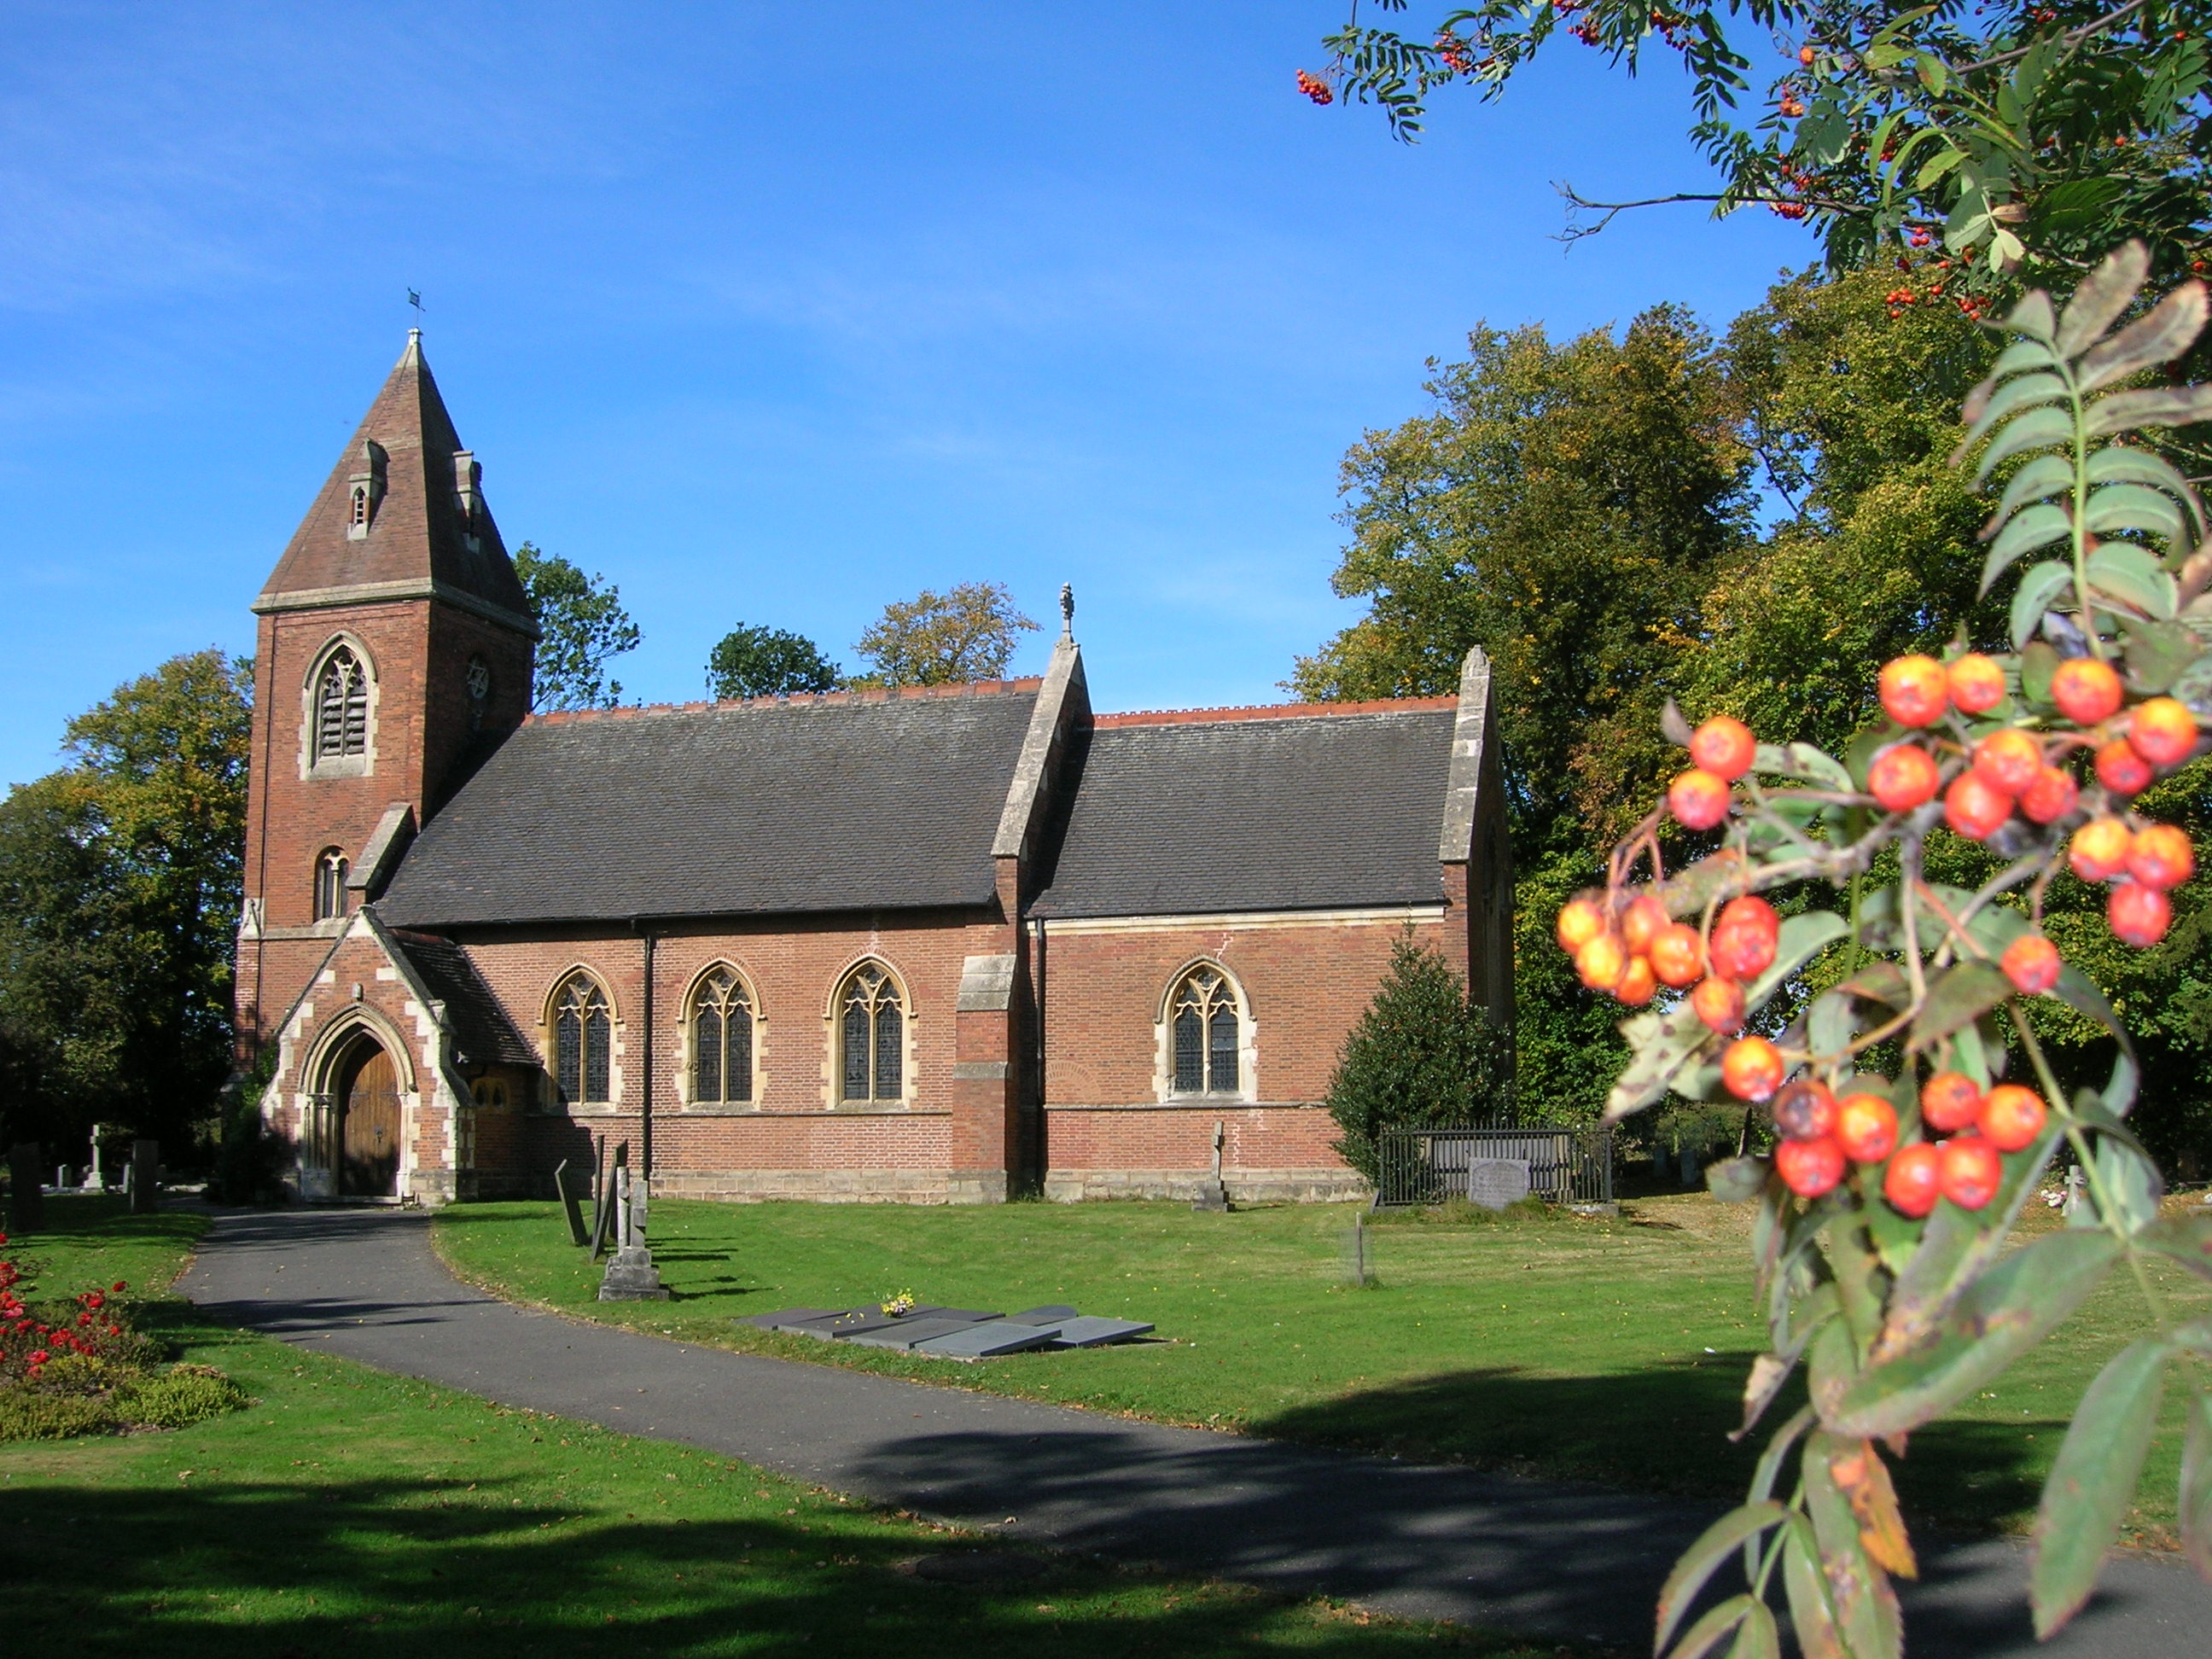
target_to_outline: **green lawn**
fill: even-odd
[[[1530,1656],[1447,1627],[1384,1620],[1324,1601],[1294,1602],[1231,1586],[1033,1555],[1034,1576],[972,1585],[938,1582],[911,1570],[933,1557],[970,1560],[981,1539],[856,1504],[707,1454],[522,1412],[203,1323],[173,1298],[141,1309],[196,1360],[222,1367],[256,1396],[251,1409],[179,1431],[0,1447],[0,1567],[11,1652],[301,1659],[329,1652],[447,1650],[477,1656],[827,1653],[1206,1655],[1268,1650],[1362,1659],[1443,1642]],[[8,1249],[43,1266],[48,1291],[127,1278],[135,1290],[167,1284],[202,1225],[193,1216],[126,1217],[110,1204],[62,1202],[48,1231]]]
[[[572,1246],[551,1204],[456,1206],[437,1218],[439,1247],[464,1274],[512,1297],[702,1342],[1157,1419],[1701,1496],[1741,1490],[1758,1447],[1729,1445],[1743,1379],[1759,1339],[1749,1305],[1744,1210],[1698,1195],[1638,1201],[1613,1222],[1566,1216],[1389,1218],[1369,1231],[1378,1289],[1346,1284],[1341,1250],[1351,1208],[1280,1205],[1214,1216],[1171,1204],[1014,1205],[973,1208],[664,1202],[653,1210],[655,1256],[677,1299],[660,1304],[599,1304],[596,1270]],[[1913,1436],[1899,1484],[1914,1513],[1951,1527],[2015,1528],[2026,1524],[2066,1419],[2094,1369],[2140,1328],[2140,1294],[2124,1273],[2054,1342],[1952,1420]],[[1155,1322],[1163,1341],[1085,1353],[1019,1355],[970,1366],[760,1333],[734,1319],[790,1305],[852,1305],[909,1288],[927,1302],[1008,1311],[1050,1301]],[[2174,1390],[2133,1524],[2138,1535],[2162,1540],[2173,1518],[2182,1401]],[[2175,1307],[2212,1306],[2207,1287],[2174,1270],[2159,1273]]]

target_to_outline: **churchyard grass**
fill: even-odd
[[[605,1304],[593,1300],[599,1271],[569,1243],[555,1206],[532,1202],[457,1206],[439,1214],[434,1235],[447,1260],[470,1279],[513,1297],[686,1340],[1152,1419],[1629,1488],[1719,1497],[1741,1490],[1758,1449],[1728,1443],[1759,1333],[1743,1270],[1749,1210],[1694,1194],[1632,1201],[1617,1220],[1542,1211],[1387,1213],[1369,1228],[1375,1289],[1349,1284],[1342,1247],[1352,1207],[1280,1205],[1212,1215],[1170,1203],[1023,1204],[975,1208],[663,1201],[653,1209],[653,1249],[672,1302]],[[1939,1527],[2023,1530],[2074,1404],[2105,1358],[2142,1329],[2140,1291],[2119,1275],[2064,1329],[1950,1420],[1916,1433],[1897,1473],[1907,1508]],[[734,1320],[790,1306],[854,1306],[909,1287],[926,1302],[1006,1311],[1051,1302],[1157,1323],[1160,1340],[1103,1351],[1016,1355],[969,1365],[761,1332]],[[2183,1402],[2175,1391],[2129,1525],[2136,1540],[2170,1543]],[[2212,1291],[2174,1268],[2152,1268],[2173,1308],[2212,1306]],[[2039,1206],[2024,1230],[2057,1224]]]
[[[1555,1651],[1504,1645],[1449,1627],[1383,1620],[1338,1603],[1291,1601],[1221,1583],[1039,1554],[1035,1576],[985,1584],[939,1583],[911,1570],[932,1555],[969,1556],[985,1539],[866,1507],[710,1454],[520,1411],[211,1325],[173,1297],[144,1310],[193,1359],[221,1366],[256,1398],[248,1410],[177,1431],[0,1446],[0,1565],[15,1651],[278,1659],[332,1653],[441,1651],[488,1656],[775,1654],[803,1644],[820,1653],[1206,1655],[1273,1650],[1355,1659],[1441,1644],[1526,1659]],[[125,1278],[151,1293],[167,1283],[204,1223],[189,1212],[131,1218],[111,1203],[50,1202],[50,1227],[14,1246],[57,1285]]]

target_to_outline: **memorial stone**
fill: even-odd
[[[1154,1331],[1152,1323],[1091,1316],[1074,1319],[1060,1325],[1054,1334],[1054,1346],[1063,1348],[1084,1348],[1125,1341]]]
[[[1469,1161],[1468,1197],[1476,1206],[1496,1211],[1528,1198],[1531,1188],[1531,1165],[1528,1159],[1478,1158]]]
[[[988,1322],[915,1344],[913,1352],[934,1357],[969,1361],[1036,1349],[1054,1341],[1053,1331],[1018,1323],[1009,1319]]]
[[[633,1181],[626,1166],[617,1166],[614,1200],[621,1230],[621,1244],[609,1261],[598,1296],[602,1302],[668,1298],[670,1293],[661,1283],[646,1242],[647,1195],[644,1181]]]
[[[556,1168],[553,1177],[557,1194],[562,1203],[573,1243],[579,1248],[588,1246],[592,1242],[592,1235],[583,1217],[580,1197],[576,1191],[569,1162],[564,1159]]]

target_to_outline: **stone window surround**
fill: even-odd
[[[1153,1083],[1156,1104],[1179,1106],[1260,1104],[1258,1024],[1253,1015],[1250,999],[1238,975],[1216,956],[1201,954],[1181,963],[1170,975],[1155,1008],[1155,1065]],[[1238,1023],[1238,1088],[1232,1093],[1184,1092],[1175,1089],[1174,1005],[1189,976],[1202,969],[1218,974],[1234,1002]]]
[[[358,636],[348,629],[334,633],[315,653],[302,685],[299,754],[300,777],[304,781],[374,775],[380,708],[380,678],[373,655]],[[362,667],[367,695],[363,751],[360,754],[319,757],[317,752],[317,722],[320,682],[330,660],[340,649],[349,650]]]
[[[754,975],[727,957],[718,957],[703,964],[692,976],[684,994],[678,1025],[673,1089],[678,1111],[693,1115],[753,1115],[769,1109],[768,1066],[765,1062],[770,1024]],[[741,1101],[700,1102],[692,1099],[694,1048],[698,998],[716,972],[730,973],[737,981],[752,1012],[751,1085],[750,1097]]]

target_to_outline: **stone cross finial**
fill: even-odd
[[[1074,602],[1072,584],[1063,584],[1060,596],[1060,606],[1063,620],[1063,638],[1072,638],[1073,618],[1074,612]]]

